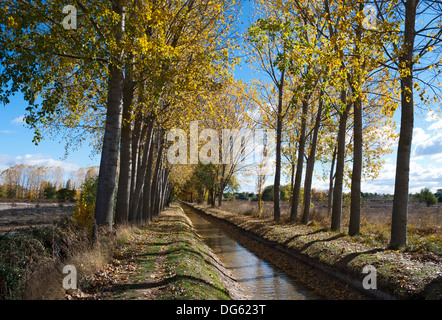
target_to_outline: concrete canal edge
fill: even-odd
[[[208,218],[214,220],[232,227],[242,234],[251,238],[280,253],[282,253],[303,264],[318,271],[328,277],[337,281],[359,293],[362,299],[391,300],[396,300],[399,298],[389,293],[378,288],[376,289],[364,289],[361,276],[357,277],[353,274],[349,274],[347,270],[343,270],[337,266],[332,265],[328,265],[320,261],[315,260],[308,256],[298,251],[292,249],[280,243],[263,238],[262,236],[254,232],[236,224],[232,221],[219,216],[194,204],[181,202],[183,205],[187,205]],[[362,275],[363,278],[366,275]]]

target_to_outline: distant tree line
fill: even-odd
[[[224,199],[229,200],[245,200],[258,201],[258,194],[251,192],[225,192],[224,195]],[[265,187],[262,195],[262,201],[274,201],[274,185],[270,185]],[[289,183],[288,185],[284,185],[280,187],[280,201],[290,201],[291,189]],[[312,201],[319,201],[327,199],[327,193],[323,191],[315,189],[312,189]],[[301,188],[301,194],[303,194],[303,188]]]
[[[98,167],[81,168],[70,173],[68,177],[65,176],[63,167],[51,167],[32,165],[17,164],[5,170],[0,173],[0,199],[25,200],[40,200],[75,201],[77,197],[77,190],[80,190],[85,179],[94,177],[98,171]]]
[[[442,201],[442,189],[438,189],[436,193],[432,193],[429,188],[424,188],[418,193],[410,194],[410,199],[426,204],[428,207]],[[258,201],[258,195],[252,192],[228,192],[224,193],[224,200],[243,200]],[[366,192],[361,192],[361,198],[366,199],[373,199],[392,200],[393,196],[389,194],[382,194]],[[263,201],[274,201],[274,186],[270,185],[265,188],[262,197]],[[318,201],[325,200],[328,196],[326,192],[320,190],[312,189],[312,201]],[[280,188],[280,197],[281,201],[290,201],[290,185],[285,185]],[[352,193],[344,193],[344,199],[349,198]],[[301,189],[301,194],[304,192]]]

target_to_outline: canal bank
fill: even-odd
[[[300,278],[301,282],[306,279],[307,285],[325,293],[331,299],[441,299],[441,263],[439,258],[431,255],[422,256],[413,252],[406,252],[396,251],[371,246],[361,242],[343,233],[332,232],[328,230],[301,225],[279,224],[272,221],[260,219],[256,217],[240,215],[203,205],[189,204],[195,209],[225,230],[231,229],[244,238],[257,240],[259,253],[291,274]],[[363,282],[368,273],[363,271],[365,266],[374,267],[376,279],[376,289],[367,290],[363,288]],[[293,272],[289,269],[300,264],[304,264],[304,268],[294,268]],[[308,269],[314,272],[309,274]]]

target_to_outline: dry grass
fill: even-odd
[[[425,249],[442,255],[442,206],[426,207],[425,204],[417,203],[409,205],[408,226],[409,249],[414,250]],[[391,220],[391,202],[381,203],[371,203],[369,202],[361,208],[361,237],[372,244],[379,245],[384,247],[388,246],[390,236]],[[254,216],[258,217],[258,206],[257,202],[245,201],[237,201],[224,201],[222,207],[224,210],[239,214]],[[310,213],[312,225],[316,225],[322,228],[328,228],[330,225],[331,217],[327,213],[327,206],[325,202],[314,203]],[[272,220],[273,216],[273,202],[263,202],[263,213],[260,218],[267,220]],[[281,221],[287,224],[290,214],[290,206],[288,202],[281,202]],[[342,217],[342,230],[346,231],[349,221],[349,208],[344,206]]]
[[[65,299],[66,293],[62,285],[65,275],[62,271],[65,265],[72,265],[76,267],[77,275],[77,283],[79,287],[87,285],[88,277],[93,274],[112,259],[116,247],[127,240],[130,229],[126,228],[118,228],[110,234],[98,236],[96,240],[92,245],[89,235],[83,230],[74,227],[70,223],[42,228],[32,228],[9,234],[0,238],[0,299],[48,300]]]

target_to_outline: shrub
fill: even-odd
[[[431,192],[429,188],[424,188],[426,189],[422,189],[420,193],[418,195],[419,201],[424,202],[425,202],[427,206],[430,206],[435,204],[439,201],[438,200],[435,195]]]
[[[47,199],[55,199],[57,194],[56,188],[53,186],[48,186],[44,188],[44,198]]]
[[[82,191],[73,213],[73,217],[72,217],[74,224],[86,229],[88,232],[92,233],[92,230],[94,218],[95,206],[97,190],[98,180],[98,176],[93,178],[87,178],[82,186]]]
[[[56,192],[56,196],[58,201],[75,201],[76,190],[71,190],[67,188],[61,188]]]
[[[290,198],[291,194],[291,190],[290,185],[281,185],[280,188],[280,200],[283,201],[288,201]],[[265,188],[263,192],[262,199],[264,201],[274,201],[274,187],[275,186],[271,185]],[[301,189],[301,194],[303,194],[302,190]]]

